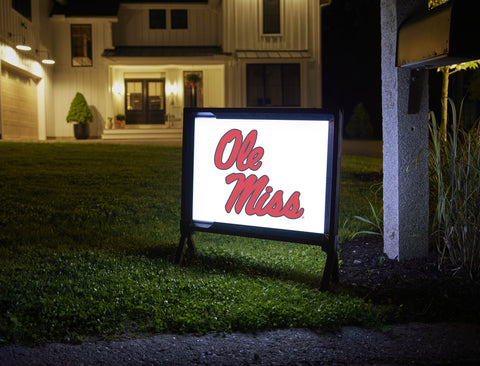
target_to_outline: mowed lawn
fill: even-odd
[[[334,294],[319,292],[325,257],[320,247],[201,233],[193,235],[198,255],[187,258],[185,267],[178,267],[173,262],[180,235],[181,148],[145,145],[33,143],[15,143],[1,142],[0,149],[0,342],[64,341],[75,342],[90,339],[136,336],[162,332],[248,331],[275,328],[302,327],[327,329],[349,324],[372,326],[381,324],[391,309],[382,308],[338,291]],[[348,240],[355,232],[368,228],[353,216],[371,217],[370,200],[378,211],[381,205],[381,192],[376,199],[374,191],[380,187],[381,159],[344,156],[342,164],[340,227],[340,241]]]

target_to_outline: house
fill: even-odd
[[[184,0],[175,1],[71,0],[0,0],[1,115],[0,124],[3,139],[52,139],[73,138],[73,128],[65,120],[71,102],[77,91],[84,95],[93,112],[94,121],[90,126],[90,136],[107,139],[122,138],[162,138],[166,136],[181,136],[183,108],[188,106],[211,107],[321,107],[321,8],[329,4],[329,0]],[[121,129],[110,129],[119,114],[127,119]],[[16,46],[21,43],[30,44],[31,50],[17,50]],[[53,59],[55,64],[41,63]]]

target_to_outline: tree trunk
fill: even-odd
[[[445,142],[447,139],[447,128],[448,106],[448,94],[449,78],[450,72],[449,74],[448,68],[443,67],[441,71],[442,73],[442,79],[441,102],[441,123],[442,137]]]

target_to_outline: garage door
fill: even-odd
[[[1,81],[0,87],[1,91],[0,99],[1,103],[1,128],[2,138],[7,139],[38,139],[37,93],[37,89],[36,82],[28,75],[2,64]]]

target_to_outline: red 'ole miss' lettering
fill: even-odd
[[[247,177],[242,173],[232,173],[226,177],[226,183],[229,184],[237,181],[225,206],[227,212],[230,213],[233,207],[235,207],[234,211],[239,214],[245,206],[245,214],[263,216],[267,214],[273,217],[279,217],[284,216],[291,219],[297,219],[303,215],[304,209],[300,207],[300,193],[297,191],[292,194],[285,204],[283,200],[283,191],[279,190],[272,195],[273,188],[267,185],[270,179],[265,175],[259,178],[253,174]],[[263,157],[264,149],[260,147],[255,147],[257,135],[257,131],[253,130],[243,139],[241,131],[236,129],[232,129],[225,134],[220,140],[216,149],[214,159],[215,166],[219,169],[224,170],[230,169],[235,163],[240,172],[249,169],[256,171],[262,166],[261,158]],[[226,145],[233,143],[232,150],[224,163],[224,156]]]
[[[300,207],[299,192],[294,192],[284,205],[283,200],[283,193],[281,190],[276,192],[271,198],[272,187],[268,186],[269,178],[265,175],[259,178],[252,174],[247,179],[243,173],[232,173],[226,177],[227,185],[236,181],[236,184],[225,206],[227,212],[230,213],[234,205],[236,214],[239,214],[245,205],[245,212],[249,215],[254,215],[263,216],[267,214],[273,217],[277,217],[284,216],[291,219],[297,219],[303,215],[304,209]]]
[[[237,167],[241,172],[247,169],[258,170],[262,164],[261,159],[263,156],[264,152],[263,148],[259,147],[254,148],[257,136],[257,131],[253,130],[248,134],[244,141],[242,141],[243,137],[241,131],[236,129],[232,129],[223,136],[220,141],[215,152],[214,162],[216,167],[222,170],[226,170],[232,167],[235,162]],[[224,164],[222,160],[226,145],[234,140],[234,144],[231,152],[226,162]]]

